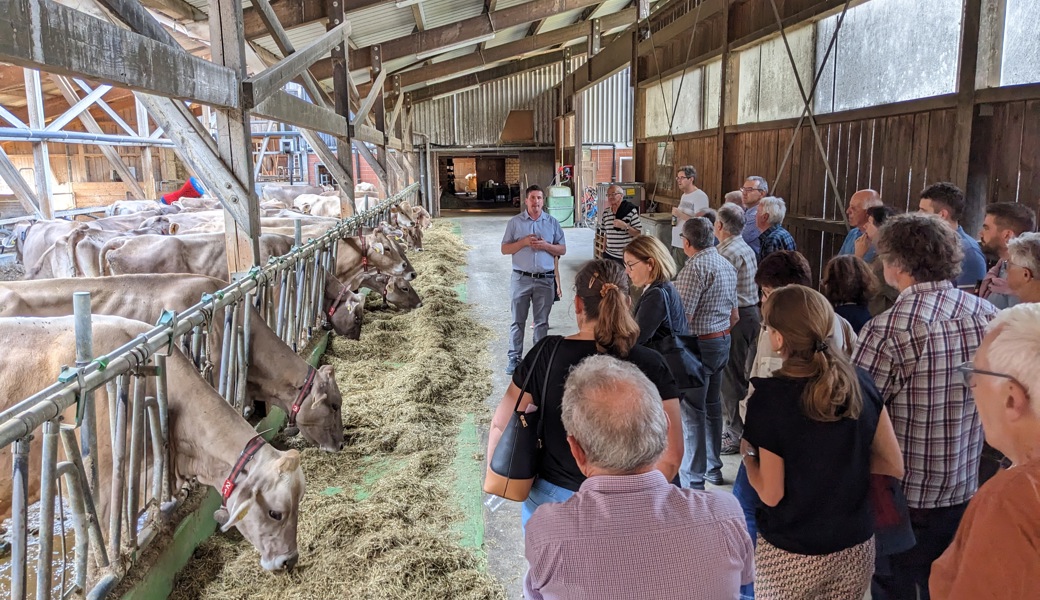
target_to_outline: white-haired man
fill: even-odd
[[[1023,303],[1040,302],[1040,233],[1026,233],[1016,237],[1008,242],[1008,252],[1009,256],[1007,274],[1008,285],[1014,295]]]
[[[641,234],[641,224],[637,207],[626,200],[624,191],[620,186],[612,185],[607,188],[607,202],[599,224],[599,232],[605,236],[606,245],[603,257],[614,261],[623,264],[624,249],[627,244]]]
[[[668,420],[655,385],[634,365],[603,354],[584,359],[567,377],[562,404],[562,419],[571,451],[581,471],[588,477],[578,492],[565,502],[544,504],[532,516],[526,527],[526,555],[530,568],[523,583],[527,599],[602,598],[678,598],[711,600],[737,597],[739,587],[754,579],[753,549],[737,500],[730,494],[681,489],[670,484],[654,466],[667,444]]]
[[[761,199],[756,215],[756,224],[760,233],[758,240],[759,244],[758,257],[759,261],[775,251],[782,250],[796,251],[797,247],[793,238],[787,230],[783,228],[782,223],[786,215],[786,206],[783,199],[771,196]]]
[[[972,363],[959,366],[967,386],[971,388],[987,441],[1011,459],[1014,468],[999,473],[986,483],[971,500],[951,545],[941,557],[933,563],[929,585],[932,598],[938,600],[975,600],[984,598],[1021,599],[1040,599],[1040,432],[1040,372],[1035,365],[1040,352],[1040,304],[1020,304],[1002,312],[990,325]]]
[[[759,239],[761,232],[757,225],[757,213],[760,201],[768,195],[769,187],[767,181],[759,176],[748,176],[741,189],[742,197],[742,204],[745,211],[745,227],[741,233],[745,241],[758,255],[760,250]]]

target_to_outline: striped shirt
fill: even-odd
[[[692,335],[706,335],[730,329],[731,310],[737,307],[737,274],[734,268],[713,246],[699,251],[689,259],[676,278],[675,283],[688,318]]]
[[[526,529],[525,552],[530,567],[524,581],[524,595],[529,600],[593,600],[626,598],[708,600],[737,599],[740,585],[750,583],[754,576],[754,551],[739,504],[730,493],[682,489],[670,484],[658,470],[642,474],[617,476],[595,476],[586,480],[576,494],[564,502],[542,504],[530,519]]]
[[[614,227],[615,214],[608,203],[605,207],[600,220],[599,229],[600,233],[605,235],[606,241],[606,253],[618,259],[623,259],[624,248],[641,233],[641,223],[636,207],[624,200],[619,206],[619,211],[623,212],[628,209],[627,214],[620,219],[629,226],[640,231],[636,233],[631,233],[627,230],[619,229]]]
[[[970,390],[956,371],[957,366],[971,359],[981,342],[988,322],[998,313],[992,304],[955,288],[950,281],[917,283],[902,291],[892,308],[869,321],[861,330],[853,361],[871,374],[886,404],[903,452],[906,469],[903,485],[909,507],[923,509],[954,506],[967,502],[978,488],[978,469],[983,437],[979,418]]]
[[[739,307],[743,308],[757,305],[759,300],[758,288],[755,282],[755,277],[757,273],[757,259],[754,251],[743,239],[741,235],[735,235],[720,243],[717,247],[718,252],[733,265],[737,273],[737,302]]]

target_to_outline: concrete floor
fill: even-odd
[[[493,374],[493,392],[486,401],[491,412],[498,406],[511,378],[505,374],[508,331],[511,321],[509,297],[510,258],[500,253],[501,238],[508,220],[515,212],[464,212],[445,211],[443,215],[460,224],[465,243],[472,248],[468,254],[468,298],[477,315],[495,334],[489,345]],[[523,538],[520,527],[520,507],[518,503],[506,502],[494,512],[484,509],[485,539],[489,570],[504,586],[509,600],[522,598],[522,582],[526,567]],[[573,306],[574,276],[584,263],[592,258],[593,231],[589,229],[565,229],[568,252],[561,260],[563,299],[555,304],[550,315],[550,335],[570,335],[577,330]],[[726,456],[724,460],[724,477],[731,482],[736,473],[738,461],[736,456]],[[486,448],[487,426],[481,428],[482,443]],[[525,349],[529,348],[531,331],[528,325]]]

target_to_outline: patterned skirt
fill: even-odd
[[[788,552],[772,545],[759,534],[755,554],[755,595],[758,600],[863,600],[870,584],[874,569],[875,551],[875,541],[873,537],[863,543],[838,552],[824,555],[804,555]]]

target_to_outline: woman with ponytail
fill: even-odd
[[[516,370],[493,419],[489,436],[487,456],[491,457],[504,429],[507,425],[527,375],[531,373],[519,409],[527,412],[542,411],[543,440],[538,473],[528,499],[523,503],[522,522],[523,526],[541,503],[564,501],[578,490],[585,478],[571,454],[562,420],[562,397],[565,380],[571,368],[590,356],[601,352],[633,363],[656,385],[669,419],[668,446],[656,466],[670,481],[677,474],[683,451],[678,391],[664,359],[657,352],[636,344],[640,328],[632,316],[629,292],[630,283],[622,264],[606,260],[594,260],[586,264],[576,275],[574,309],[579,332],[566,337],[547,336],[530,350]]]
[[[874,567],[873,519],[868,495],[871,472],[902,478],[903,461],[890,420],[870,376],[852,365],[844,352],[831,346],[834,313],[828,300],[815,290],[797,284],[774,289],[763,305],[763,322],[770,345],[782,358],[782,366],[767,378],[753,378],[754,392],[749,399],[741,451],[749,482],[759,495],[755,595],[759,600],[827,598],[833,600],[861,600],[868,589]]]

